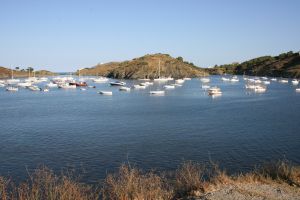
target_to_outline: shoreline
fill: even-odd
[[[246,173],[241,173],[237,175],[228,175],[225,170],[220,169],[216,164],[212,163],[208,166],[203,165],[190,161],[183,162],[175,171],[170,172],[144,171],[127,164],[121,165],[118,170],[113,173],[107,175],[105,179],[100,183],[95,185],[91,185],[80,182],[78,178],[80,175],[74,175],[67,171],[58,175],[46,167],[40,167],[30,174],[27,180],[21,183],[15,183],[10,179],[4,177],[0,177],[0,196],[3,199],[14,199],[18,200],[29,199],[112,199],[120,200],[149,199],[184,199],[188,200],[205,199],[300,199],[300,165],[294,165],[287,160],[277,161],[278,162],[267,163]]]

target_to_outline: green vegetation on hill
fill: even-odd
[[[158,78],[158,67],[160,61],[160,76],[168,77],[170,76],[176,78],[193,77],[197,77],[207,75],[205,71],[191,63],[184,61],[182,57],[174,58],[167,54],[153,54],[151,55],[146,55],[129,61],[119,62],[112,62],[104,64],[99,64],[92,68],[87,68],[80,70],[80,74],[85,75],[98,75],[121,79],[128,79],[151,78]]]
[[[211,74],[234,74],[241,75],[246,74],[244,75],[263,76],[285,77],[296,78],[300,78],[300,57],[299,53],[295,53],[291,51],[289,52],[280,54],[280,55],[272,57],[273,56],[264,56],[260,57],[241,63],[235,63],[226,65],[216,66],[213,68],[206,70]]]

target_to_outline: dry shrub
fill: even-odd
[[[211,162],[212,167],[210,168],[209,175],[209,180],[212,184],[219,185],[224,185],[232,183],[232,177],[231,177],[227,174],[225,170],[220,169],[219,165],[215,163]]]
[[[0,199],[2,200],[6,200],[8,199],[7,188],[9,184],[9,180],[8,182],[5,178],[1,177],[0,178]]]
[[[161,177],[153,173],[154,172],[143,173],[139,170],[126,165],[122,165],[117,173],[108,175],[104,182],[102,195],[103,199],[118,200],[162,200],[171,199],[173,193],[170,187],[167,183],[164,177]]]
[[[175,187],[176,195],[180,197],[188,195],[192,195],[202,193],[204,192],[204,181],[205,167],[202,165],[195,163],[191,161],[186,161],[188,162],[184,162],[178,170],[176,170],[175,179]]]
[[[261,168],[259,168],[256,172],[257,175],[267,179],[270,179],[285,182],[289,184],[290,185],[300,187],[300,166],[295,166],[287,160],[281,160],[276,162],[264,164]]]
[[[6,189],[0,189],[1,199],[10,200],[84,200],[97,199],[97,191],[86,185],[82,184],[68,176],[64,175],[56,176],[52,171],[45,167],[40,167],[42,168],[36,169],[34,173],[30,175],[29,180],[17,186],[13,185],[13,183],[9,184],[6,183]],[[0,186],[3,188],[2,182],[0,182]]]

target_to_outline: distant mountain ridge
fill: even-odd
[[[236,63],[218,66],[216,66],[213,68],[207,69],[207,72],[211,74],[226,74],[224,73],[230,74],[243,75],[264,76],[277,77],[296,78],[300,78],[300,57],[299,52],[295,53],[291,51],[281,54],[277,56],[264,56],[256,58],[246,61],[242,63]]]
[[[160,61],[160,76],[177,78],[192,77],[198,77],[208,75],[204,69],[198,67],[191,63],[184,61],[182,57],[174,58],[167,54],[148,54],[144,56],[127,61],[121,62],[112,62],[103,64],[99,64],[91,68],[87,68],[80,70],[80,74],[85,75],[99,75],[108,77],[112,78],[123,79],[132,79],[149,78],[153,79],[158,77],[158,67]]]
[[[12,73],[11,69],[0,66],[0,78],[10,78],[12,74]],[[19,70],[13,69],[13,73],[14,77],[27,77],[29,76],[29,72],[23,69],[24,70]],[[39,70],[34,72],[35,74],[35,76],[50,76],[55,75],[57,74],[46,70]],[[31,70],[31,75],[33,75],[32,71]]]

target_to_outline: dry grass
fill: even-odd
[[[98,199],[99,193],[91,187],[72,179],[69,175],[67,176],[63,174],[57,177],[52,171],[45,167],[40,167],[42,168],[36,169],[34,173],[30,175],[29,180],[17,186],[11,182],[4,179],[0,179],[0,199],[7,200],[85,200]]]
[[[198,195],[204,192],[204,177],[206,168],[202,165],[189,161],[183,163],[177,171],[176,169],[175,178],[175,186],[176,196],[183,197],[181,196],[194,195]]]
[[[265,164],[255,172],[257,176],[263,177],[263,178],[267,179],[271,179],[276,181],[288,183],[289,185],[294,186],[300,187],[300,166],[296,166],[286,160],[281,160],[274,163],[267,163]]]
[[[96,186],[102,190],[95,189],[95,186],[91,186],[81,183],[68,173],[66,174],[55,175],[52,171],[45,167],[41,167],[29,175],[29,179],[22,183],[15,185],[11,180],[0,177],[0,200],[89,200],[93,199],[126,200],[162,200],[183,198],[189,196],[198,196],[210,192],[222,189],[224,187],[229,186],[258,183],[263,183],[271,185],[275,183],[279,184],[283,183],[300,189],[300,167],[292,165],[289,161],[281,161],[266,164],[258,168],[251,172],[238,175],[231,176],[214,164],[210,167],[191,162],[184,162],[169,178],[161,174],[158,174],[153,171],[147,172],[143,172],[136,168],[132,168],[127,165],[121,165],[118,171],[112,174],[108,174],[102,185]]]
[[[143,173],[139,170],[135,168],[131,168],[130,166],[126,165],[122,165],[117,173],[108,175],[104,182],[102,195],[103,199],[120,200],[154,200],[154,199],[158,200],[171,199],[173,192],[169,186],[164,178],[157,175],[152,172]]]

